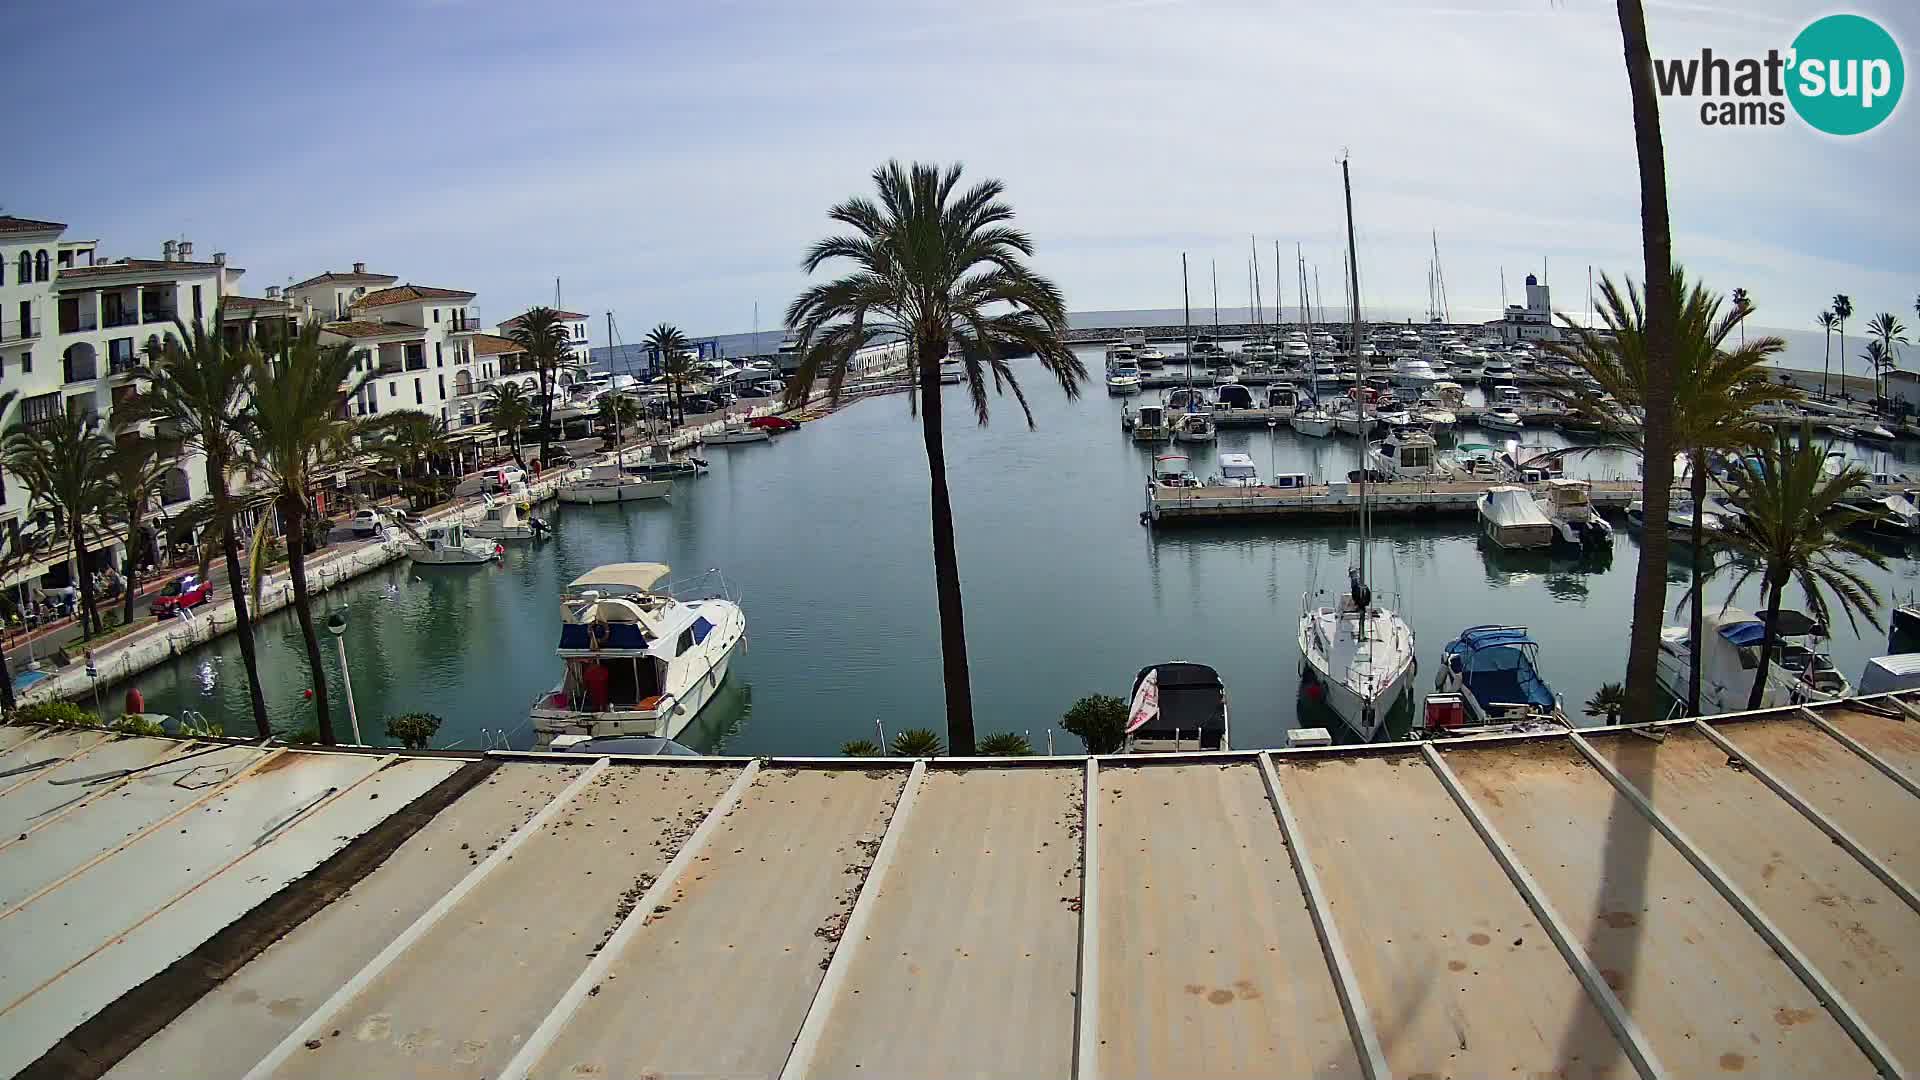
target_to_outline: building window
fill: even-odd
[[[432,314],[433,322],[437,324],[440,322],[440,309],[432,309]]]
[[[397,382],[389,383],[389,396],[392,397],[397,396]]]
[[[63,269],[70,268],[73,263],[73,252],[70,250],[63,250],[58,253],[57,260],[59,267]]]
[[[446,396],[446,388],[443,374],[437,376],[438,395],[444,400]]]
[[[29,351],[21,353],[21,370],[22,374],[29,374],[33,371],[32,358],[32,353]]]
[[[50,268],[48,254],[45,249],[38,251],[35,260],[35,281],[42,282],[49,280]]]
[[[20,404],[21,421],[30,426],[42,424],[56,417],[60,411],[60,393],[56,391],[22,400]]]
[[[192,288],[192,299],[193,313],[196,321],[200,321],[203,317],[202,294],[202,286],[195,284]]]
[[[444,366],[443,348],[441,342],[435,342],[435,366],[438,367]]]
[[[420,378],[416,377],[414,381],[414,387],[416,394],[416,405],[424,404],[424,398],[422,382]]]
[[[30,282],[32,277],[32,257],[30,252],[23,250],[18,254],[17,265],[16,284],[24,284]]]

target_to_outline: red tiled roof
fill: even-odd
[[[65,223],[60,223],[15,217],[11,215],[0,215],[0,233],[34,233],[63,231],[66,227]]]
[[[326,323],[323,328],[325,332],[348,338],[372,338],[408,334],[422,337],[425,332],[423,328],[404,323],[363,321],[349,321]]]
[[[516,353],[524,351],[524,347],[512,339],[497,334],[477,334],[472,338],[473,350],[476,355],[495,355]]]
[[[374,307],[425,300],[459,300],[470,299],[476,294],[469,292],[408,284],[367,293],[353,303],[355,308]]]
[[[288,287],[290,289],[298,289],[322,283],[340,283],[344,284],[365,283],[389,283],[397,280],[397,276],[372,273],[338,272],[326,272]]]
[[[229,314],[250,314],[262,310],[285,310],[289,307],[284,300],[230,295],[225,298],[226,309]]]
[[[222,269],[221,265],[210,262],[193,262],[130,258],[87,266],[65,267],[59,269],[58,277],[62,279],[77,277],[108,276],[117,274],[155,272],[208,271]]]
[[[577,321],[589,318],[586,314],[562,310],[555,313],[561,321]],[[525,312],[508,320],[500,325],[507,326],[518,325],[525,316]]]

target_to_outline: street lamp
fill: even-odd
[[[343,686],[353,737],[354,745],[364,745],[357,717],[344,638],[347,622],[345,611],[337,609],[328,616],[325,624],[328,631],[335,636],[343,679]]]

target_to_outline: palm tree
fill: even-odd
[[[1832,349],[1832,333],[1840,324],[1840,319],[1830,311],[1822,311],[1816,319],[1816,323],[1824,330],[1826,348],[1823,363],[1822,397],[1829,396],[1828,378]]]
[[[540,462],[544,467],[551,438],[551,428],[557,373],[571,353],[571,337],[566,323],[555,309],[537,305],[521,316],[513,325],[508,336],[518,344],[535,366],[539,376],[541,429],[540,434]]]
[[[1731,295],[1733,310],[1739,322],[1741,343],[1744,347],[1744,320],[1753,308],[1748,291],[1742,287],[1736,287]]]
[[[245,464],[270,492],[286,542],[294,605],[306,649],[320,743],[334,744],[327,682],[313,616],[306,567],[313,480],[326,466],[345,457],[353,425],[346,417],[345,403],[373,374],[352,380],[355,363],[348,345],[321,345],[319,322],[305,325],[294,340],[284,341],[277,357],[258,351],[251,353],[253,422],[244,433]],[[262,512],[256,525],[247,584],[257,609],[263,575],[267,530],[273,516]]]
[[[1689,284],[1683,268],[1675,266],[1670,283],[1680,307],[1673,356],[1672,449],[1690,455],[1691,495],[1696,509],[1703,506],[1708,494],[1708,453],[1738,451],[1766,437],[1766,427],[1751,418],[1755,406],[1799,398],[1798,390],[1768,380],[1768,362],[1786,348],[1779,337],[1759,337],[1728,352],[1725,345],[1747,313],[1737,308],[1722,315],[1720,298],[1697,283]],[[1630,281],[1624,298],[1612,280],[1603,276],[1599,309],[1605,331],[1584,328],[1562,315],[1567,341],[1548,345],[1550,350],[1574,364],[1600,386],[1596,392],[1575,381],[1548,391],[1550,395],[1609,426],[1618,441],[1607,447],[1646,455],[1644,434],[1628,410],[1643,409],[1648,400],[1649,368],[1654,366],[1641,296]],[[1699,715],[1700,651],[1695,649],[1690,668],[1688,706],[1692,715]],[[1696,576],[1702,572],[1703,517],[1695,512],[1691,538]],[[1704,600],[1695,588],[1689,622],[1696,641],[1704,626]]]
[[[107,513],[125,528],[124,582],[125,588],[123,623],[129,624],[133,621],[138,580],[136,551],[142,522],[151,503],[161,498],[177,455],[177,448],[161,441],[137,435],[128,435],[121,439],[106,462],[102,478]]]
[[[974,753],[974,732],[962,598],[945,461],[939,366],[953,344],[961,345],[967,390],[978,424],[989,420],[989,378],[994,389],[1010,388],[1031,428],[1033,417],[1005,354],[1030,351],[1070,398],[1077,397],[1086,368],[1064,341],[1067,322],[1061,290],[1024,265],[1034,249],[1026,234],[1012,227],[1013,209],[1002,200],[1003,184],[990,179],[960,191],[961,167],[892,162],[873,171],[879,203],[858,196],[830,209],[829,217],[854,231],[814,243],[802,263],[809,273],[838,258],[855,265],[845,277],[811,286],[790,304],[785,321],[797,340],[802,359],[785,393],[788,405],[805,405],[822,375],[830,399],[837,400],[857,349],[878,339],[905,339],[911,346],[918,392],[908,399],[919,414],[930,473],[933,558],[940,625],[949,740],[956,755]]]
[[[1733,463],[1729,482],[1743,512],[1722,535],[1733,550],[1749,557],[1733,587],[1735,593],[1757,572],[1765,604],[1765,637],[1747,708],[1760,708],[1776,641],[1775,629],[1785,586],[1798,582],[1810,614],[1823,625],[1831,625],[1830,593],[1857,632],[1856,614],[1878,629],[1879,593],[1852,563],[1858,558],[1884,571],[1887,561],[1876,550],[1843,535],[1862,515],[1836,507],[1865,486],[1865,472],[1849,465],[1833,476],[1822,475],[1826,448],[1815,442],[1810,426],[1803,425],[1797,444],[1790,432],[1780,431],[1772,442],[1756,447],[1757,462],[1742,458]]]
[[[668,377],[677,423],[684,423],[683,387],[692,371],[691,361],[685,354],[689,344],[682,332],[671,324],[661,323],[646,335],[643,343],[657,354],[660,370]]]
[[[911,728],[902,731],[895,735],[890,744],[890,749],[895,756],[904,757],[934,757],[941,756],[946,752],[936,731],[924,728]]]
[[[99,433],[94,417],[62,410],[32,426],[16,424],[7,434],[0,448],[6,466],[30,492],[32,500],[50,510],[56,531],[66,533],[81,600],[81,621],[83,641],[102,629],[94,595],[86,528],[109,504],[105,465],[114,447]]]
[[[1583,708],[1584,715],[1598,719],[1604,718],[1606,724],[1610,726],[1619,723],[1620,716],[1626,705],[1626,693],[1623,684],[1616,682],[1605,683],[1588,699]]]
[[[1836,294],[1831,304],[1831,309],[1835,317],[1840,340],[1839,345],[1839,354],[1842,359],[1842,387],[1844,393],[1845,383],[1844,364],[1845,342],[1845,320],[1851,316],[1853,308],[1849,297],[1844,294]]]
[[[1898,366],[1898,348],[1909,344],[1905,334],[1906,328],[1892,312],[1883,312],[1870,321],[1868,331],[1872,342],[1879,345],[1879,356],[1872,361],[1877,372],[1888,376]],[[1883,399],[1887,397],[1887,387],[1883,378],[1879,386],[1879,396]]]
[[[1656,361],[1649,365],[1644,419],[1643,505],[1646,519],[1636,576],[1626,684],[1631,710],[1635,716],[1651,716],[1655,707],[1661,624],[1665,607],[1665,583],[1669,541],[1667,524],[1673,471],[1670,403],[1675,385],[1674,365],[1663,361],[1674,354],[1678,319],[1677,296],[1671,290],[1669,274],[1673,262],[1665,164],[1658,96],[1642,0],[1616,0],[1629,85],[1640,187],[1648,354]]]
[[[223,323],[224,303],[214,313],[210,326],[197,321],[190,328],[176,319],[177,335],[168,335],[140,374],[148,388],[122,411],[129,420],[151,419],[166,429],[166,436],[204,458],[212,515],[207,527],[216,531],[222,547],[257,734],[264,738],[272,735],[265,706],[249,609],[240,583],[244,581],[233,522],[238,506],[230,484],[230,475],[239,461],[239,440],[251,420],[248,346],[231,347],[218,329]]]
[[[508,435],[511,452],[516,464],[526,467],[521,450],[522,430],[533,419],[533,406],[524,389],[517,381],[508,380],[489,386],[489,405],[492,428]]]
[[[604,438],[616,440],[621,430],[638,422],[641,414],[637,402],[614,390],[600,397],[595,420],[603,427]]]
[[[1880,384],[1880,377],[1883,372],[1892,370],[1893,361],[1880,341],[1869,339],[1860,357],[1874,375],[1876,398],[1884,399]]]
[[[396,485],[407,491],[410,504],[416,511],[436,501],[449,478],[436,473],[434,461],[449,456],[451,448],[446,422],[438,417],[412,410],[405,410],[362,421],[355,429],[380,464],[391,471]]]

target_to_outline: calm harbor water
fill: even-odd
[[[500,567],[424,569],[401,563],[325,595],[319,606],[348,612],[347,651],[364,735],[380,742],[384,715],[424,709],[447,719],[434,745],[531,744],[526,707],[558,679],[556,595],[565,581],[601,562],[668,561],[677,580],[717,587],[716,567],[747,612],[750,639],[721,697],[682,738],[701,751],[747,754],[833,754],[844,740],[943,722],[924,453],[904,397],[866,401],[771,443],[709,448],[710,474],[678,483],[667,505],[554,508],[558,536],[540,545],[510,544]],[[1123,696],[1141,665],[1175,658],[1218,667],[1229,689],[1236,746],[1282,745],[1298,709],[1296,629],[1304,592],[1340,589],[1357,546],[1351,525],[1148,530],[1137,522],[1151,454],[1120,432],[1120,403],[1095,382],[1083,399],[1070,403],[1030,363],[1021,366],[1038,428],[1028,432],[1012,399],[996,399],[993,425],[976,429],[961,394],[948,394],[948,448],[979,731],[1025,731],[1040,750],[1068,704],[1093,691]],[[1574,713],[1601,683],[1622,678],[1637,540],[1621,527],[1610,559],[1505,555],[1483,548],[1469,519],[1383,526],[1373,552],[1375,590],[1397,603],[1415,629],[1425,691],[1444,645],[1465,625],[1490,622],[1527,624],[1541,643],[1543,671]],[[152,711],[198,710],[240,733],[250,729],[237,645],[229,636],[137,678]],[[1180,448],[1206,476],[1218,452],[1245,451],[1263,468],[1341,477],[1359,460],[1354,440],[1303,440],[1285,428],[1225,431],[1214,448]],[[261,628],[261,662],[275,724],[292,730],[310,723],[303,648],[292,615],[283,612]],[[1850,679],[1887,644],[1864,623],[1858,637],[1842,621],[1832,651]],[[1869,571],[1888,600],[1919,589],[1917,564],[1897,555],[1887,572]],[[1595,456],[1569,469],[1594,476],[1634,476],[1633,462]],[[347,730],[332,642],[324,643],[340,732]],[[1679,601],[1690,562],[1675,558],[1670,601]],[[1077,751],[1076,739],[1057,733],[1056,748]],[[1725,597],[1726,580],[1708,588],[1713,604]],[[1463,427],[1463,441],[1495,441]]]

